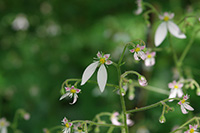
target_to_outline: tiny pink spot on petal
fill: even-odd
[[[79,93],[81,90],[80,89],[76,89],[76,93]]]
[[[104,56],[107,60],[110,56],[110,54],[105,54]]]
[[[66,91],[70,91],[71,89],[72,88],[66,87],[65,86]]]

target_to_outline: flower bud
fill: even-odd
[[[163,116],[165,115],[161,115],[159,119],[160,124],[161,123],[165,123],[166,121],[165,117]]]
[[[100,128],[97,126],[94,130],[95,133],[99,133],[100,132]]]
[[[141,86],[146,86],[148,84],[146,78],[143,76],[139,76],[138,81]]]
[[[200,95],[200,88],[197,88],[196,93],[199,97]]]

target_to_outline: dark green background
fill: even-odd
[[[102,51],[105,53],[111,53],[111,57],[113,61],[117,61],[123,49],[125,42],[139,38],[143,40],[147,43],[147,47],[154,47],[153,41],[155,30],[160,23],[159,19],[155,15],[151,15],[151,21],[153,24],[148,28],[142,15],[137,16],[132,13],[137,9],[135,1],[125,0],[126,1],[116,0],[53,0],[49,1],[31,0],[1,0],[0,3],[0,99],[0,117],[6,117],[8,121],[12,122],[16,109],[23,108],[31,114],[31,118],[28,122],[20,119],[18,128],[24,132],[35,133],[42,132],[42,128],[50,128],[60,124],[64,116],[71,120],[82,119],[87,119],[91,120],[97,113],[106,112],[121,111],[119,96],[113,92],[113,88],[107,87],[105,91],[101,95],[97,95],[99,91],[96,85],[88,83],[81,87],[82,91],[76,104],[74,105],[69,105],[71,99],[59,101],[61,84],[66,78],[81,78],[83,72],[86,66],[90,64],[98,51]],[[171,131],[173,127],[182,124],[194,115],[199,115],[199,98],[194,91],[188,90],[188,94],[192,97],[190,103],[196,110],[186,115],[182,114],[179,107],[176,102],[169,104],[175,107],[175,111],[165,115],[167,120],[165,124],[160,124],[158,121],[163,107],[159,107],[146,111],[137,113],[131,116],[135,123],[129,130],[134,133],[138,128],[145,127],[152,133],[161,132],[167,132]],[[125,57],[126,64],[122,67],[122,71],[129,70],[136,70],[146,76],[150,85],[162,88],[168,90],[167,84],[173,80],[173,72],[174,64],[170,50],[165,50],[157,53],[156,64],[148,70],[144,69],[143,62],[135,62],[131,54],[127,51]],[[195,15],[199,13],[199,2],[194,0],[169,0],[165,1],[153,0],[151,1],[145,1],[153,4],[159,12],[170,11],[175,13],[174,21],[177,22],[186,15]],[[157,102],[168,97],[168,96],[151,92],[137,88],[135,100],[131,101],[125,96],[127,107],[129,109],[140,107]],[[199,77],[200,71],[199,67],[200,33],[196,38],[192,47],[188,55],[184,61],[184,70],[190,71],[193,78],[200,82]],[[200,24],[193,19],[188,19],[187,22],[191,24],[186,28],[180,25],[182,29],[186,32],[187,39],[182,40],[172,37],[172,42],[179,56],[183,51],[192,35],[193,31],[198,28]],[[24,31],[17,31],[12,28],[12,23],[18,14],[24,14],[29,22],[29,28]],[[109,65],[108,74],[108,83],[117,83],[115,67]],[[57,27],[57,34],[50,34],[47,29],[52,26]],[[169,46],[167,39],[159,47],[167,49]],[[91,78],[96,81],[96,73]]]

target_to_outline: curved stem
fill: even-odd
[[[73,123],[85,123],[93,125],[103,126],[108,127],[123,127],[123,125],[117,125],[109,124],[105,123],[107,124],[92,122],[94,121],[84,120],[77,120],[70,122]]]
[[[175,133],[176,131],[181,130],[181,129],[190,123],[195,120],[197,123],[199,127],[199,120],[200,120],[200,117],[196,117],[196,116],[186,122],[179,127],[179,128],[176,129],[177,129],[169,133]],[[198,122],[197,121],[198,121]]]
[[[153,108],[158,106],[163,105],[163,102],[166,102],[173,99],[174,100],[180,100],[180,98],[169,98],[158,102],[144,107],[138,108],[131,110],[127,111],[127,113],[133,113],[146,110]]]
[[[156,8],[150,4],[146,2],[143,2],[143,5],[148,7],[152,9],[155,14],[159,16],[159,14]]]

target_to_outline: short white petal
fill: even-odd
[[[148,58],[146,59],[145,60],[145,66],[150,66],[150,59]]]
[[[185,106],[181,105],[181,110],[183,114],[187,114],[188,113],[184,107]]]
[[[82,76],[82,80],[81,85],[84,85],[87,81],[87,79],[88,81],[91,76],[92,76],[96,69],[99,63],[98,61],[97,61],[93,63],[88,66],[85,70]]]
[[[72,103],[69,104],[73,104],[76,103],[77,99],[78,99],[78,95],[76,94],[74,94],[74,98]]]
[[[183,34],[179,28],[174,22],[170,21],[169,20],[167,24],[168,26],[169,32],[176,37],[182,39],[186,38],[185,34]]]
[[[99,69],[97,75],[97,81],[101,92],[103,92],[105,88],[107,81],[107,71],[104,65],[102,64]]]
[[[136,60],[140,60],[138,57],[138,55],[135,51],[134,56],[135,61]]]
[[[163,41],[165,38],[167,34],[167,26],[166,22],[162,22],[157,29],[155,35],[155,45],[156,47],[160,45]]]
[[[189,110],[192,111],[194,110],[191,106],[185,103],[186,104],[183,104],[184,107]]]
[[[179,89],[177,90],[178,96],[180,99],[183,95],[182,89]]]
[[[171,90],[169,97],[170,98],[175,98],[176,96],[176,90]],[[169,102],[173,101],[174,100],[169,100]]]
[[[67,94],[62,95],[59,100],[61,100],[68,96],[69,96],[70,93],[65,93]]]

